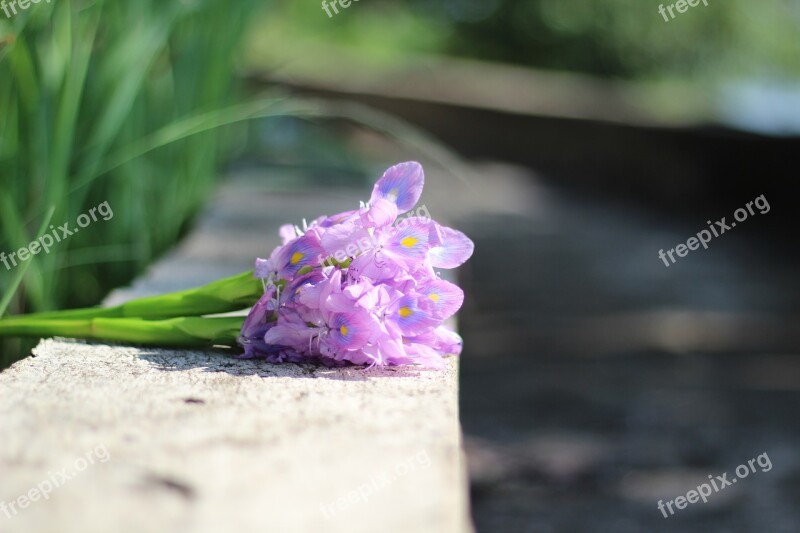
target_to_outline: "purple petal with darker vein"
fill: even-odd
[[[385,238],[384,251],[396,262],[400,265],[406,268],[410,268],[424,260],[429,250],[430,221],[422,222],[420,218],[419,221],[412,221],[392,229]]]
[[[330,333],[326,339],[338,350],[354,350],[363,347],[367,342],[372,334],[373,329],[376,325],[367,312],[355,312],[353,313],[337,313],[333,315],[329,323],[330,329]]]
[[[428,328],[438,325],[442,322],[433,316],[430,308],[425,301],[418,298],[412,295],[405,295],[393,305],[390,315],[391,320],[399,326],[404,335],[418,335],[424,332]]]
[[[316,235],[311,231],[302,236],[287,245],[282,257],[282,263],[279,272],[283,277],[288,277],[293,278],[301,268],[308,266],[313,266],[317,265],[324,254],[324,251]]]
[[[433,314],[438,318],[444,320],[454,315],[459,309],[463,303],[464,297],[464,293],[459,287],[454,284],[444,280],[437,280],[427,284],[419,289],[420,294],[426,296],[433,304]]]
[[[292,282],[288,284],[282,292],[281,297],[281,304],[294,302],[306,289],[312,290],[318,282],[322,281],[325,277],[320,270],[315,270],[311,272],[295,278]]]
[[[388,169],[374,187],[370,202],[371,204],[380,199],[386,199],[396,204],[399,214],[405,213],[414,207],[421,195],[424,185],[424,173],[420,164],[416,162],[404,162],[396,165]]]

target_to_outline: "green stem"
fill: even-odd
[[[202,287],[161,295],[146,297],[126,302],[118,306],[105,308],[90,308],[40,313],[9,317],[0,321],[0,325],[16,325],[23,326],[43,319],[78,320],[94,318],[125,318],[158,319],[177,317],[217,314],[240,310],[254,305],[263,294],[263,287],[261,281],[253,277],[253,272],[249,271],[241,274],[213,282]]]
[[[22,323],[11,323],[11,321],[0,321],[0,335],[42,337],[58,336],[91,340],[133,343],[145,345],[190,348],[203,348],[218,345],[235,346],[243,321],[243,317],[218,317],[214,318],[192,317],[171,318],[164,320],[144,320],[137,318],[98,318],[64,320],[39,318],[26,320]]]

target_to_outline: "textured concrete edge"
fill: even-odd
[[[461,488],[462,500],[461,512],[463,519],[461,530],[467,533],[476,533],[476,529],[472,519],[471,507],[470,486],[467,459],[465,450],[464,435],[463,428],[461,424],[460,391],[460,382],[461,360],[459,355],[455,374],[456,415],[459,455],[459,467],[460,477],[459,484]]]
[[[448,507],[440,509],[443,513],[439,531],[475,532],[470,516],[469,495],[462,431],[458,415],[458,377],[460,366],[460,357],[451,357],[439,380],[442,385],[441,391],[453,409],[444,409],[451,412],[445,434],[449,434],[447,448],[454,445],[455,456],[450,458],[444,472],[450,471],[451,481],[440,488],[445,489],[449,484],[453,493],[445,498]],[[0,374],[0,381],[19,379],[23,384],[36,377],[31,383],[31,387],[43,387],[45,383],[37,383],[39,377],[52,376],[61,369],[71,367],[74,374],[76,364],[83,364],[65,355],[73,348],[79,351],[91,350],[97,353],[97,362],[103,363],[107,356],[102,354],[115,351],[114,357],[120,357],[120,367],[129,369],[142,361],[141,355],[149,355],[145,359],[153,360],[153,354],[146,354],[150,349],[127,345],[83,342],[70,339],[55,338],[42,340],[33,351],[33,356],[18,362]],[[355,368],[333,370],[294,365],[271,365],[258,361],[242,361],[240,365],[234,365],[243,371],[242,378],[255,368],[266,373],[287,377],[295,377],[327,374],[328,378],[340,380],[357,380],[362,377],[361,372]],[[204,371],[218,372],[229,363],[223,358],[215,357],[204,351],[159,350],[151,349],[175,359],[188,360],[196,367],[196,361],[212,362]],[[377,368],[366,372],[369,377],[390,379],[393,373],[403,374],[403,369],[396,368],[391,370]],[[96,375],[87,376],[87,380],[106,379],[108,370],[101,367]],[[386,531],[394,531],[391,522],[385,522]],[[33,457],[45,458],[51,454],[43,456],[34,452]],[[154,508],[153,520],[160,514]],[[22,471],[16,473],[16,477],[26,474]],[[111,506],[107,511],[112,512],[117,507]],[[12,397],[21,391],[17,388]],[[303,532],[309,529],[296,529]],[[145,531],[154,531],[150,527]],[[252,529],[243,528],[246,532]]]

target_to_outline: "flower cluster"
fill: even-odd
[[[409,216],[398,221],[398,215],[409,212],[419,200],[424,184],[423,169],[416,161],[391,166],[374,186],[370,201],[359,209],[317,219],[302,229],[289,225],[281,227],[282,245],[277,247],[268,258],[256,260],[256,276],[264,280],[265,292],[244,322],[238,342],[245,348],[244,357],[263,357],[272,362],[319,362],[326,365],[396,365],[417,364],[429,367],[442,367],[442,356],[461,353],[461,337],[443,324],[462,306],[464,295],[459,287],[440,278],[435,268],[456,268],[472,255],[474,244],[463,233],[441,225],[427,217]]]

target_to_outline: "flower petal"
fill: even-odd
[[[262,357],[266,355],[282,349],[282,347],[268,344],[264,341],[264,336],[275,324],[273,315],[277,303],[274,299],[275,295],[275,287],[268,287],[264,294],[249,312],[243,324],[238,341],[245,351],[244,358]]]
[[[421,165],[416,162],[404,162],[396,165],[388,169],[374,187],[370,202],[371,204],[380,199],[386,199],[396,204],[399,214],[405,213],[414,207],[421,195],[424,185],[424,173]]]
[[[444,280],[437,280],[424,285],[418,292],[426,297],[433,303],[433,315],[442,320],[449,318],[457,312],[463,303],[464,299],[464,294],[462,290],[454,284]]]
[[[399,268],[394,261],[387,260],[387,254],[373,250],[370,250],[355,258],[348,269],[348,276],[352,279],[356,280],[362,277],[369,279],[375,282],[381,282],[392,279],[396,275]]]
[[[424,261],[429,249],[430,222],[419,219],[409,219],[406,223],[399,225],[388,232],[384,238],[384,249],[389,257],[407,270]]]
[[[255,269],[254,276],[260,279],[264,279],[268,278],[272,269],[270,260],[268,259],[257,258],[255,264]]]
[[[354,222],[348,222],[327,228],[321,237],[321,244],[325,252],[324,262],[331,264],[333,259],[339,262],[345,261],[349,257],[353,257],[365,251],[373,248],[374,244],[367,230]]]
[[[445,365],[442,355],[440,353],[426,345],[410,343],[406,345],[406,352],[414,357],[414,362],[429,368],[442,369]]]
[[[390,319],[397,324],[403,334],[408,336],[419,335],[429,328],[439,325],[441,321],[433,316],[430,309],[426,306],[420,305],[424,302],[411,295],[405,295],[396,302],[392,307],[389,316]]]
[[[355,312],[353,313],[336,313],[332,315],[329,323],[330,329],[330,333],[326,339],[339,350],[355,350],[361,348],[366,344],[370,337],[376,324],[366,312]]]
[[[436,349],[445,354],[458,355],[462,352],[463,341],[460,335],[445,326],[439,326],[433,331],[437,339],[436,345]]]
[[[474,250],[474,244],[466,235],[459,231],[451,228],[442,226],[440,232],[442,243],[431,248],[428,254],[432,266],[440,268],[455,268],[461,265],[470,258]]]
[[[279,232],[282,242],[284,245],[290,242],[298,237],[294,225],[289,224],[281,225]]]
[[[397,205],[391,201],[383,198],[379,198],[369,204],[369,208],[364,208],[361,212],[361,220],[364,227],[371,228],[383,227],[394,223],[397,218],[398,212]]]
[[[286,278],[293,278],[301,268],[308,266],[314,266],[318,265],[324,252],[316,233],[309,232],[304,235],[289,243],[281,253],[281,265],[278,271],[280,276]]]

